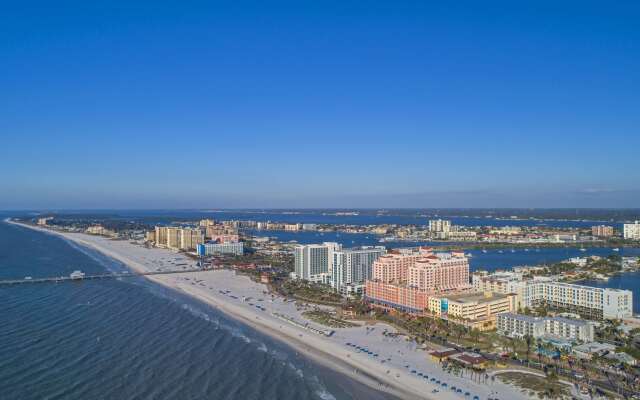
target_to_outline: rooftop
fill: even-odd
[[[446,297],[450,302],[452,301],[462,303],[476,303],[489,302],[493,301],[507,298],[514,295],[507,294],[491,293],[488,296],[487,292],[478,292],[474,293],[468,293],[446,296]]]

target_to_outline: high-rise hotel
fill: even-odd
[[[385,308],[392,308],[419,314],[424,312],[428,307],[429,295],[466,289],[470,289],[468,260],[462,252],[442,253],[435,253],[425,248],[417,249],[404,249],[379,257],[373,264],[373,277],[366,282],[365,297],[371,304]]]
[[[362,294],[363,293],[366,280],[372,278],[372,268],[373,264],[378,258],[386,253],[386,248],[380,245],[375,247],[367,247],[338,250],[333,253],[333,261],[331,267],[331,273],[330,282],[332,287],[338,292],[344,295]]]
[[[305,280],[312,282],[329,284],[330,279],[330,273],[333,260],[333,253],[342,249],[340,244],[333,242],[326,242],[322,244],[299,245],[294,250],[294,271],[293,278]]]
[[[362,294],[366,280],[372,277],[372,266],[375,260],[385,253],[386,249],[382,246],[347,249],[343,249],[340,244],[332,242],[326,242],[321,244],[299,245],[294,250],[294,278],[306,280],[318,283],[330,284],[338,292],[345,295]]]

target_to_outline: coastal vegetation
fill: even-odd
[[[342,296],[334,291],[328,286],[300,280],[285,280],[276,285],[275,287],[278,293],[286,297],[291,297],[302,301],[327,305],[340,305],[344,302]]]
[[[571,398],[569,388],[569,386],[558,381],[558,376],[552,373],[547,375],[546,377],[516,372],[507,372],[497,375],[498,379],[507,384],[513,384],[521,388],[523,392],[527,394],[531,397],[536,397],[540,399],[548,398],[557,399]]]
[[[327,326],[333,328],[343,328],[354,327],[358,325],[338,318],[333,315],[327,311],[321,310],[303,311],[302,315],[307,318],[322,325]]]

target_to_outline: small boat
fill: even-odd
[[[85,276],[85,275],[82,271],[78,270],[74,270],[69,276],[72,280],[79,280],[84,278]]]
[[[503,250],[499,250],[498,253],[502,254],[503,252]]]
[[[618,248],[613,248],[612,250],[616,252],[619,252],[620,249]]]
[[[471,258],[474,256],[470,253],[466,253],[465,256],[469,258]]]
[[[579,249],[581,252],[585,252],[587,250],[585,248],[581,248]]]
[[[487,250],[486,249],[482,249],[482,253],[487,253]]]
[[[529,249],[527,248],[524,249],[525,252],[529,252]]]
[[[511,249],[511,253],[515,253],[515,250],[513,249]]]

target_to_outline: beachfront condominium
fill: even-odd
[[[292,277],[313,282],[329,284],[333,260],[333,253],[342,249],[340,244],[333,242],[326,242],[321,244],[300,245],[295,247],[294,252],[294,272]]]
[[[154,236],[156,247],[163,247],[176,250],[183,250],[187,251],[196,249],[197,245],[204,242],[204,237],[201,230],[196,228],[166,227],[156,226]]]
[[[366,280],[371,278],[372,274],[372,265],[381,255],[385,254],[386,250],[384,246],[378,246],[374,247],[366,247],[333,251],[333,261],[331,266],[330,279],[331,286],[338,292],[344,295],[362,294]]]
[[[166,247],[172,249],[179,249],[180,244],[180,240],[181,234],[180,235],[181,228],[177,227],[167,227],[167,238]]]
[[[532,308],[543,306],[554,310],[572,312],[589,319],[619,319],[631,317],[633,312],[633,295],[631,291],[618,289],[592,287],[542,279],[535,279],[527,282],[523,302],[526,307]]]
[[[160,226],[156,226],[155,229],[154,241],[156,246],[159,247],[166,247],[167,239],[167,227]]]
[[[589,321],[559,317],[535,317],[526,315],[510,313],[501,313],[497,317],[496,327],[499,334],[509,337],[523,338],[527,336],[534,338],[548,337],[564,339],[575,341],[590,342],[594,340],[595,334],[595,330],[594,323]]]
[[[437,233],[447,233],[451,231],[451,221],[447,220],[444,220],[438,219],[436,220],[429,220],[429,231]]]
[[[640,240],[640,221],[635,221],[634,223],[624,224],[623,227],[623,237],[626,239],[636,240]]]
[[[180,242],[179,249],[184,250],[195,250],[199,244],[204,243],[204,236],[203,232],[199,229],[183,228],[180,232]]]
[[[599,226],[592,226],[592,236],[599,237],[609,237],[613,236],[614,232],[614,228],[611,226],[601,225],[597,225]]]

